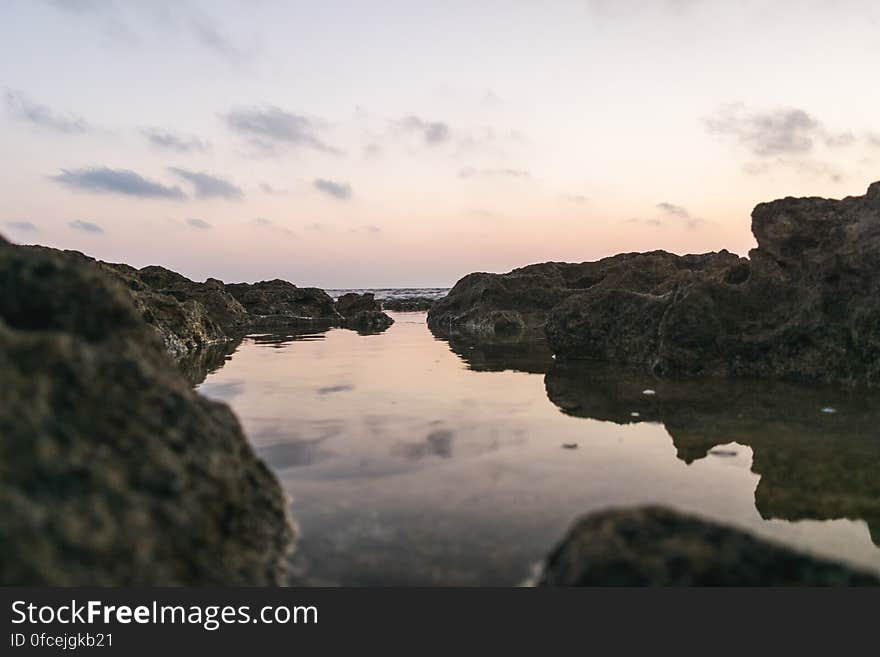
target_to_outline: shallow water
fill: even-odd
[[[687,383],[658,382],[638,372],[593,364],[558,365],[541,345],[477,345],[435,338],[426,327],[424,313],[390,313],[397,322],[383,334],[369,335],[317,326],[286,336],[249,336],[229,356],[221,352],[194,368],[201,392],[232,405],[257,451],[275,471],[292,500],[292,511],[301,529],[294,565],[298,582],[309,584],[376,585],[515,585],[524,582],[579,515],[601,508],[651,503],[699,513],[816,554],[837,558],[880,572],[880,406],[878,396],[783,384],[711,382]]]

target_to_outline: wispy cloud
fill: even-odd
[[[569,194],[563,194],[562,197],[566,201],[577,204],[584,204],[589,202],[589,198],[587,196],[580,194]]]
[[[834,183],[841,183],[847,177],[835,166],[827,162],[811,159],[776,158],[772,160],[762,160],[748,163],[743,166],[743,171],[750,175],[763,175],[775,169],[781,169],[791,171],[799,175],[814,178],[825,178]]]
[[[696,230],[702,227],[707,223],[705,219],[692,215],[687,209],[679,205],[667,202],[660,202],[656,207],[662,211],[665,215],[681,220],[688,230]]]
[[[422,138],[426,145],[433,146],[449,141],[451,135],[451,131],[449,127],[445,122],[435,121],[430,121],[414,115],[410,115],[396,121],[396,125],[401,129],[405,131],[418,133]]]
[[[76,14],[87,14],[99,10],[102,6],[100,0],[44,0],[50,5],[61,10]]]
[[[155,147],[180,153],[206,152],[210,150],[211,146],[209,142],[193,136],[178,134],[170,131],[153,128],[145,128],[140,131],[148,142]]]
[[[206,48],[224,56],[234,59],[240,59],[243,54],[235,44],[229,35],[224,32],[217,23],[206,16],[192,16],[189,21],[189,25],[198,42]]]
[[[185,199],[186,195],[178,186],[170,187],[148,179],[133,171],[125,169],[112,169],[105,167],[95,167],[70,170],[62,169],[60,174],[49,177],[54,181],[74,189],[96,193],[111,193],[143,198]]]
[[[705,128],[712,134],[731,137],[758,157],[803,156],[813,151],[816,144],[823,144],[829,148],[846,148],[858,143],[861,139],[850,131],[837,131],[827,126],[821,121],[804,110],[796,108],[784,108],[754,112],[748,110],[743,103],[733,103],[722,106],[712,115],[704,119]]]
[[[58,133],[69,134],[80,134],[89,132],[91,128],[85,120],[72,114],[58,112],[44,105],[33,103],[21,94],[8,89],[4,94],[4,100],[9,114],[15,119],[32,124],[37,127]]]
[[[187,225],[193,228],[204,230],[212,228],[211,224],[199,218],[187,218],[186,221]]]
[[[82,220],[74,220],[67,223],[69,227],[77,231],[92,234],[103,234],[104,232],[103,228],[94,223]]]
[[[33,232],[37,231],[37,226],[31,222],[27,221],[8,221],[3,224],[11,229],[22,232]]]
[[[313,186],[318,190],[338,200],[349,200],[352,196],[352,190],[350,184],[324,179],[314,179]]]
[[[531,178],[531,174],[527,171],[518,169],[508,168],[488,168],[480,169],[469,167],[460,169],[458,177],[462,179],[468,179],[477,177],[490,178],[507,178],[526,179]]]
[[[268,230],[282,233],[289,236],[294,235],[293,231],[286,227],[278,224],[270,219],[263,217],[256,217],[251,223],[259,229]]]
[[[282,188],[276,187],[267,183],[261,183],[258,188],[264,193],[270,195],[275,196],[287,193],[287,190]]]
[[[196,196],[201,199],[218,198],[223,198],[235,200],[240,199],[243,195],[242,189],[223,178],[203,172],[198,172],[170,166],[169,171],[184,180],[194,185]]]
[[[341,151],[322,140],[319,135],[325,126],[322,121],[285,111],[275,106],[240,108],[228,113],[223,117],[228,127],[234,132],[247,139],[252,146],[262,153],[275,153],[278,147],[304,148],[330,154],[339,155]]]
[[[721,107],[714,115],[705,118],[705,126],[710,133],[720,135],[731,136],[757,156],[771,156],[797,154],[803,154],[812,150],[815,138],[821,129],[820,123],[803,109],[789,108],[753,113],[749,112],[743,104],[736,103]]]

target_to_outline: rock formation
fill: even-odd
[[[597,359],[638,363],[659,375],[694,375],[753,376],[880,385],[880,184],[874,182],[865,196],[833,200],[817,198],[788,198],[756,206],[752,215],[752,230],[759,245],[744,259],[726,252],[681,256],[660,252],[619,255],[592,263],[534,265],[505,274],[472,274],[462,279],[428,314],[432,329],[446,334],[464,332],[480,335],[537,334],[543,331],[553,352],[561,359]]]
[[[389,310],[399,312],[414,312],[430,310],[435,303],[435,299],[417,296],[411,297],[395,299],[383,299],[381,303],[383,310]]]
[[[252,451],[229,407],[198,396],[173,364],[154,328],[143,321],[142,312],[153,307],[150,290],[126,288],[103,267],[79,254],[11,245],[0,239],[0,453],[0,531],[4,545],[0,582],[5,585],[262,585],[283,583],[294,533],[286,513],[286,503],[277,480]]]
[[[880,584],[878,577],[831,562],[805,555],[754,537],[747,533],[657,506],[595,513],[578,521],[546,560],[538,586],[835,586]]]
[[[336,302],[336,311],[343,318],[342,327],[353,329],[365,333],[371,333],[383,331],[393,323],[392,319],[382,312],[382,306],[374,297],[372,293],[359,294],[355,293],[348,293],[339,297]]]
[[[98,263],[106,270],[121,280],[128,289],[136,306],[144,320],[158,332],[170,354],[176,359],[213,345],[236,340],[249,331],[284,331],[297,324],[329,324],[369,332],[382,331],[393,323],[370,295],[344,295],[357,297],[358,301],[348,300],[341,303],[346,312],[341,312],[330,296],[318,288],[302,288],[283,280],[230,284],[211,278],[202,283],[195,282],[173,271],[157,266],[148,266],[139,270],[124,264]],[[82,260],[95,261],[80,254],[75,254]]]

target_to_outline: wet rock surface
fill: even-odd
[[[381,303],[375,299],[373,293],[347,293],[338,298],[335,305],[336,311],[342,318],[342,326],[365,333],[381,332],[393,324],[393,320],[383,312]]]
[[[174,365],[154,327],[145,322],[136,296],[105,268],[79,254],[34,247],[15,247],[0,239],[0,455],[0,533],[4,538],[4,555],[0,563],[0,580],[4,584],[82,585],[277,584],[285,581],[287,559],[295,535],[286,514],[286,503],[276,479],[252,451],[229,407],[198,396]]]
[[[877,585],[880,581],[874,576],[842,565],[805,555],[754,537],[747,533],[692,516],[657,507],[596,512],[578,521],[548,557],[538,582],[539,586],[816,586]]]
[[[153,266],[138,270],[125,264],[98,263],[106,271],[117,278],[126,286],[136,307],[144,320],[158,332],[168,352],[175,358],[180,358],[193,351],[223,342],[244,329],[248,323],[248,313],[232,296],[225,292],[222,282],[210,279],[204,283],[196,283],[175,272],[159,267]]]
[[[447,335],[462,332],[480,336],[544,334],[559,359],[596,359],[637,363],[660,375],[703,375],[764,377],[880,385],[880,221],[880,183],[874,183],[864,196],[835,200],[816,198],[788,198],[758,205],[752,213],[752,230],[759,245],[745,260],[727,252],[680,256],[662,252],[623,254],[588,264],[547,263],[523,268],[506,274],[472,274],[462,279],[428,314],[429,326]]]

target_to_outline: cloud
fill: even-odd
[[[569,202],[579,204],[583,204],[589,202],[589,198],[587,196],[579,194],[563,194],[563,199]]]
[[[271,220],[263,217],[260,217],[253,219],[252,224],[261,229],[279,232],[289,236],[294,234],[294,232],[288,228],[277,224]]]
[[[667,202],[661,202],[655,206],[668,216],[673,217],[682,221],[688,230],[696,230],[704,226],[707,222],[706,220],[691,214],[688,210],[681,206]]]
[[[37,226],[31,222],[27,221],[8,221],[3,224],[11,229],[23,232],[33,232],[37,231]]]
[[[60,174],[49,177],[54,181],[72,188],[84,191],[99,193],[112,193],[143,198],[185,199],[187,197],[179,187],[169,187],[145,178],[133,171],[124,169],[112,169],[105,167],[94,167],[71,170],[62,169]]]
[[[626,223],[639,224],[648,225],[653,227],[657,227],[661,226],[663,222],[661,220],[654,218],[645,219],[645,218],[634,217],[627,220]]]
[[[687,218],[691,216],[686,209],[680,206],[666,202],[657,203],[657,207],[666,213],[681,218]]]
[[[833,148],[840,148],[852,146],[859,140],[852,132],[842,132],[844,133],[830,134],[826,134],[824,139],[826,146]]]
[[[482,169],[476,169],[471,167],[467,167],[460,170],[458,174],[458,178],[465,179],[478,177],[493,178],[512,178],[527,179],[532,177],[528,171],[510,168]]]
[[[279,195],[287,193],[286,189],[275,187],[267,183],[262,183],[258,186],[262,192],[269,195]]]
[[[85,120],[72,114],[61,114],[44,105],[33,103],[19,93],[7,90],[4,95],[4,101],[10,114],[18,120],[30,123],[35,126],[59,133],[68,134],[81,134],[90,132],[91,128]]]
[[[414,115],[410,115],[396,121],[396,125],[401,129],[408,132],[414,132],[420,134],[427,145],[431,146],[440,144],[448,141],[452,135],[449,127],[445,122],[432,121],[428,121]]]
[[[167,131],[154,128],[145,128],[140,131],[150,144],[156,147],[181,153],[205,152],[209,151],[211,147],[210,143],[197,137],[177,134]]]
[[[92,234],[103,234],[104,232],[103,228],[96,224],[91,222],[80,220],[75,220],[68,222],[68,226],[73,229],[82,232]]]
[[[227,57],[238,59],[243,55],[228,35],[221,31],[217,24],[204,16],[195,16],[190,18],[189,23],[190,28],[200,44],[207,48]]]
[[[304,116],[291,113],[274,106],[259,107],[241,108],[228,113],[223,117],[227,125],[231,130],[248,139],[252,146],[264,153],[274,153],[277,145],[315,150],[320,152],[338,155],[343,152],[319,139],[318,134],[323,127],[322,122]]]
[[[100,0],[46,0],[48,4],[58,9],[77,14],[85,14],[101,9]]]
[[[194,228],[203,230],[212,228],[211,224],[201,219],[197,218],[189,218],[185,220],[189,226]]]
[[[738,103],[723,106],[714,115],[703,120],[707,129],[712,134],[732,136],[755,155],[762,157],[808,153],[813,149],[814,139],[822,134],[823,130],[819,121],[801,109],[787,108],[755,113],[748,112],[743,104]]]
[[[323,179],[314,179],[313,186],[320,191],[338,200],[349,200],[352,195],[352,190],[349,184]]]
[[[378,226],[374,225],[368,225],[364,227],[365,231],[366,231],[371,234],[378,234],[382,232],[382,228]]]
[[[216,198],[239,199],[244,195],[240,188],[229,181],[223,178],[202,172],[197,172],[175,167],[169,167],[169,171],[186,181],[191,183],[195,188],[196,196],[201,199]]]
[[[867,143],[872,146],[876,147],[880,147],[880,133],[869,133],[866,137]]]
[[[842,182],[845,178],[844,174],[834,166],[826,162],[808,159],[797,159],[777,158],[770,161],[764,160],[748,163],[743,166],[743,171],[750,175],[763,175],[768,173],[773,169],[785,169],[794,172],[799,175],[815,178],[825,178],[834,183]]]

